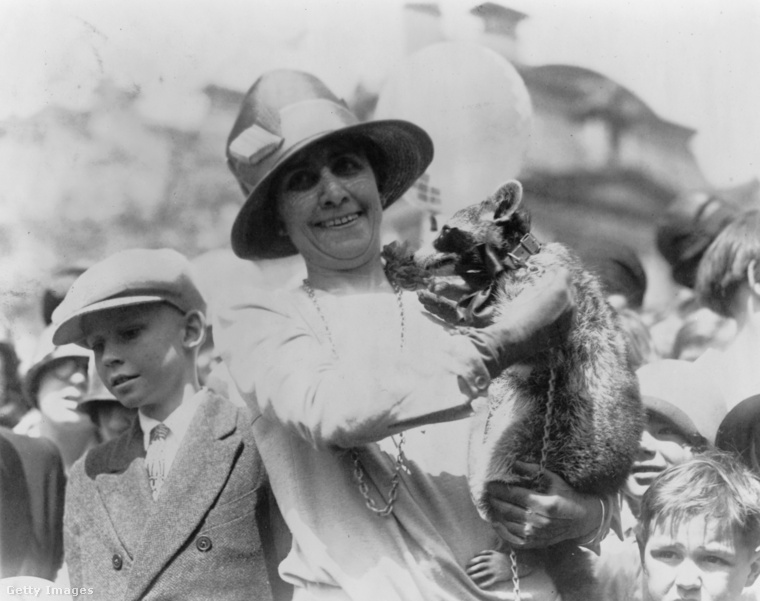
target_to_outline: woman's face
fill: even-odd
[[[380,229],[382,217],[382,204],[373,169],[361,148],[345,143],[332,141],[312,147],[307,153],[293,157],[283,169],[273,187],[280,218],[288,235],[309,266],[340,271],[358,268],[379,257],[380,251]]]
[[[55,360],[45,367],[39,377],[37,400],[40,411],[51,421],[59,425],[74,425],[89,424],[90,420],[87,415],[79,411],[79,404],[87,389],[87,359],[83,357],[68,357]]]
[[[640,499],[653,481],[659,474],[669,467],[680,464],[692,458],[693,454],[687,435],[665,417],[653,412],[648,412],[647,421],[631,471],[626,484],[626,490],[628,494],[636,499]]]

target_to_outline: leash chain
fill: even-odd
[[[536,481],[540,480],[545,473],[550,442],[550,428],[553,415],[554,403],[554,396],[556,381],[556,371],[553,366],[550,370],[549,386],[547,394],[547,401],[542,442],[541,457],[539,465],[539,471],[535,478]],[[519,585],[519,576],[517,564],[517,555],[514,549],[510,549],[510,555],[512,575],[512,579],[514,590],[514,601],[521,601],[521,595]]]
[[[521,601],[521,597],[519,575],[517,561],[517,556],[515,551],[511,549],[510,554],[512,576],[512,580],[514,592],[514,597],[515,601]]]

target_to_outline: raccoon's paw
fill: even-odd
[[[511,581],[513,576],[511,559],[509,553],[496,550],[485,550],[474,556],[466,565],[466,573],[481,589],[488,589],[501,582]],[[535,567],[528,562],[520,561],[520,555],[518,555],[518,577],[526,577],[534,571]]]
[[[451,324],[455,324],[459,323],[459,318],[457,310],[458,304],[455,300],[451,300],[445,296],[437,294],[428,290],[421,290],[417,293],[420,301],[427,311],[446,322]]]
[[[464,325],[479,328],[492,324],[494,320],[494,306],[482,306],[476,301],[481,295],[488,296],[484,291],[480,293],[472,288],[460,277],[433,277],[428,283],[427,289],[418,291],[418,298],[429,312],[451,324],[458,325]]]

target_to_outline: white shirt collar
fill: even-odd
[[[176,409],[162,422],[149,417],[138,411],[138,420],[143,433],[143,442],[146,452],[149,444],[151,430],[160,423],[164,423],[169,428],[170,432],[169,437],[173,439],[173,447],[178,448],[188,430],[193,418],[205,395],[199,391],[194,394],[184,399]]]

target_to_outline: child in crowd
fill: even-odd
[[[760,371],[757,367],[760,356],[760,211],[754,210],[745,213],[726,226],[708,248],[698,268],[696,292],[702,304],[722,317],[734,320],[736,325],[735,334],[721,349],[708,349],[694,363],[711,379],[719,383],[724,402],[729,409],[746,398],[760,393]]]
[[[92,589],[92,599],[272,599],[256,517],[258,503],[265,495],[265,474],[253,439],[250,412],[199,386],[196,359],[204,338],[206,304],[194,283],[189,262],[176,251],[132,249],[115,254],[91,267],[77,279],[54,314],[55,344],[77,343],[93,351],[98,374],[120,403],[139,412],[129,429],[117,438],[95,448],[74,465],[67,489],[64,523],[64,548],[72,587]]]
[[[717,601],[738,601],[745,588],[753,585],[760,571],[760,481],[732,455],[711,452],[669,469],[655,480],[644,495],[641,505],[640,523],[637,535],[643,567],[644,601],[660,601],[680,599],[693,599]]]
[[[601,553],[596,562],[596,575],[603,593],[602,598],[618,601],[641,601],[641,565],[635,535],[643,495],[657,476],[667,469],[691,459],[694,455],[711,447],[715,443],[716,431],[725,413],[724,407],[708,382],[703,381],[692,362],[664,359],[643,366],[637,371],[642,401],[646,410],[647,418],[638,453],[622,495],[620,526],[622,536],[608,535],[601,545]]]
[[[99,442],[95,427],[88,415],[79,410],[88,386],[87,371],[89,354],[87,350],[72,344],[55,345],[52,340],[53,330],[49,326],[42,333],[37,344],[34,362],[24,377],[24,392],[30,409],[13,428],[14,433],[35,437],[44,437],[54,442],[61,454],[66,472],[70,470],[73,463]]]

